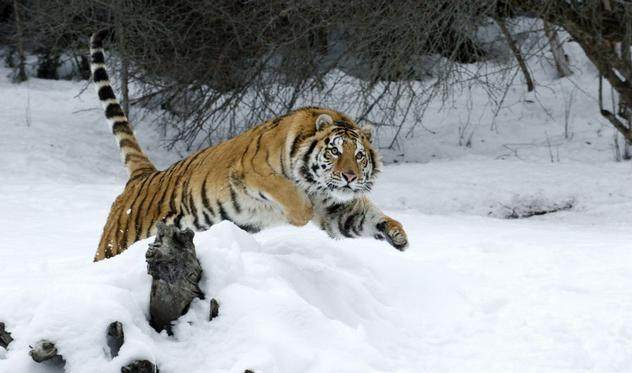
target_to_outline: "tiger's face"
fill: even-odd
[[[376,175],[381,165],[371,142],[372,128],[366,126],[361,128],[346,118],[335,120],[328,114],[321,114],[316,121],[316,136],[303,155],[303,163],[299,170],[303,185],[307,186],[307,190],[331,196],[340,201],[346,201],[371,190]]]

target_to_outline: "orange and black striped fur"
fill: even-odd
[[[119,144],[121,155],[130,175],[124,190],[113,203],[95,257],[95,262],[119,254],[133,243],[156,234],[156,223],[162,221],[182,228],[186,227],[199,231],[228,219],[246,231],[255,232],[269,226],[287,223],[301,227],[311,220],[333,237],[373,237],[386,240],[397,249],[404,250],[408,243],[406,234],[400,223],[382,213],[367,197],[381,164],[371,142],[371,129],[359,127],[347,116],[331,110],[313,107],[303,108],[259,125],[226,142],[200,151],[174,164],[164,171],[158,171],[141,149],[111,87],[105,67],[102,43],[104,32],[99,32],[91,37],[91,68],[96,89],[105,111],[105,115]]]

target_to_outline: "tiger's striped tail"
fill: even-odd
[[[111,127],[120,149],[122,159],[129,172],[131,178],[144,173],[156,171],[155,167],[140,147],[127,118],[120,105],[113,91],[106,68],[103,45],[103,40],[108,34],[108,30],[102,30],[93,34],[90,41],[90,46],[91,62],[90,66],[95,88],[101,103],[104,109],[106,118]]]

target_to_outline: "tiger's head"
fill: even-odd
[[[359,126],[345,116],[332,112],[332,114],[321,114],[316,117],[314,123],[315,133],[311,140],[304,143],[305,151],[300,154],[301,158],[297,169],[300,183],[309,192],[323,194],[330,196],[340,201],[346,201],[371,190],[375,177],[381,167],[381,163],[372,144],[373,129],[372,125]]]

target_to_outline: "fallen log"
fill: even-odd
[[[194,232],[189,229],[181,230],[174,226],[160,223],[156,226],[158,231],[154,243],[149,246],[146,255],[148,273],[153,277],[150,298],[150,325],[158,332],[165,330],[171,335],[171,323],[182,315],[186,313],[193,299],[198,298],[204,299],[204,295],[198,285],[202,272],[201,266],[197,258],[193,242]]]

